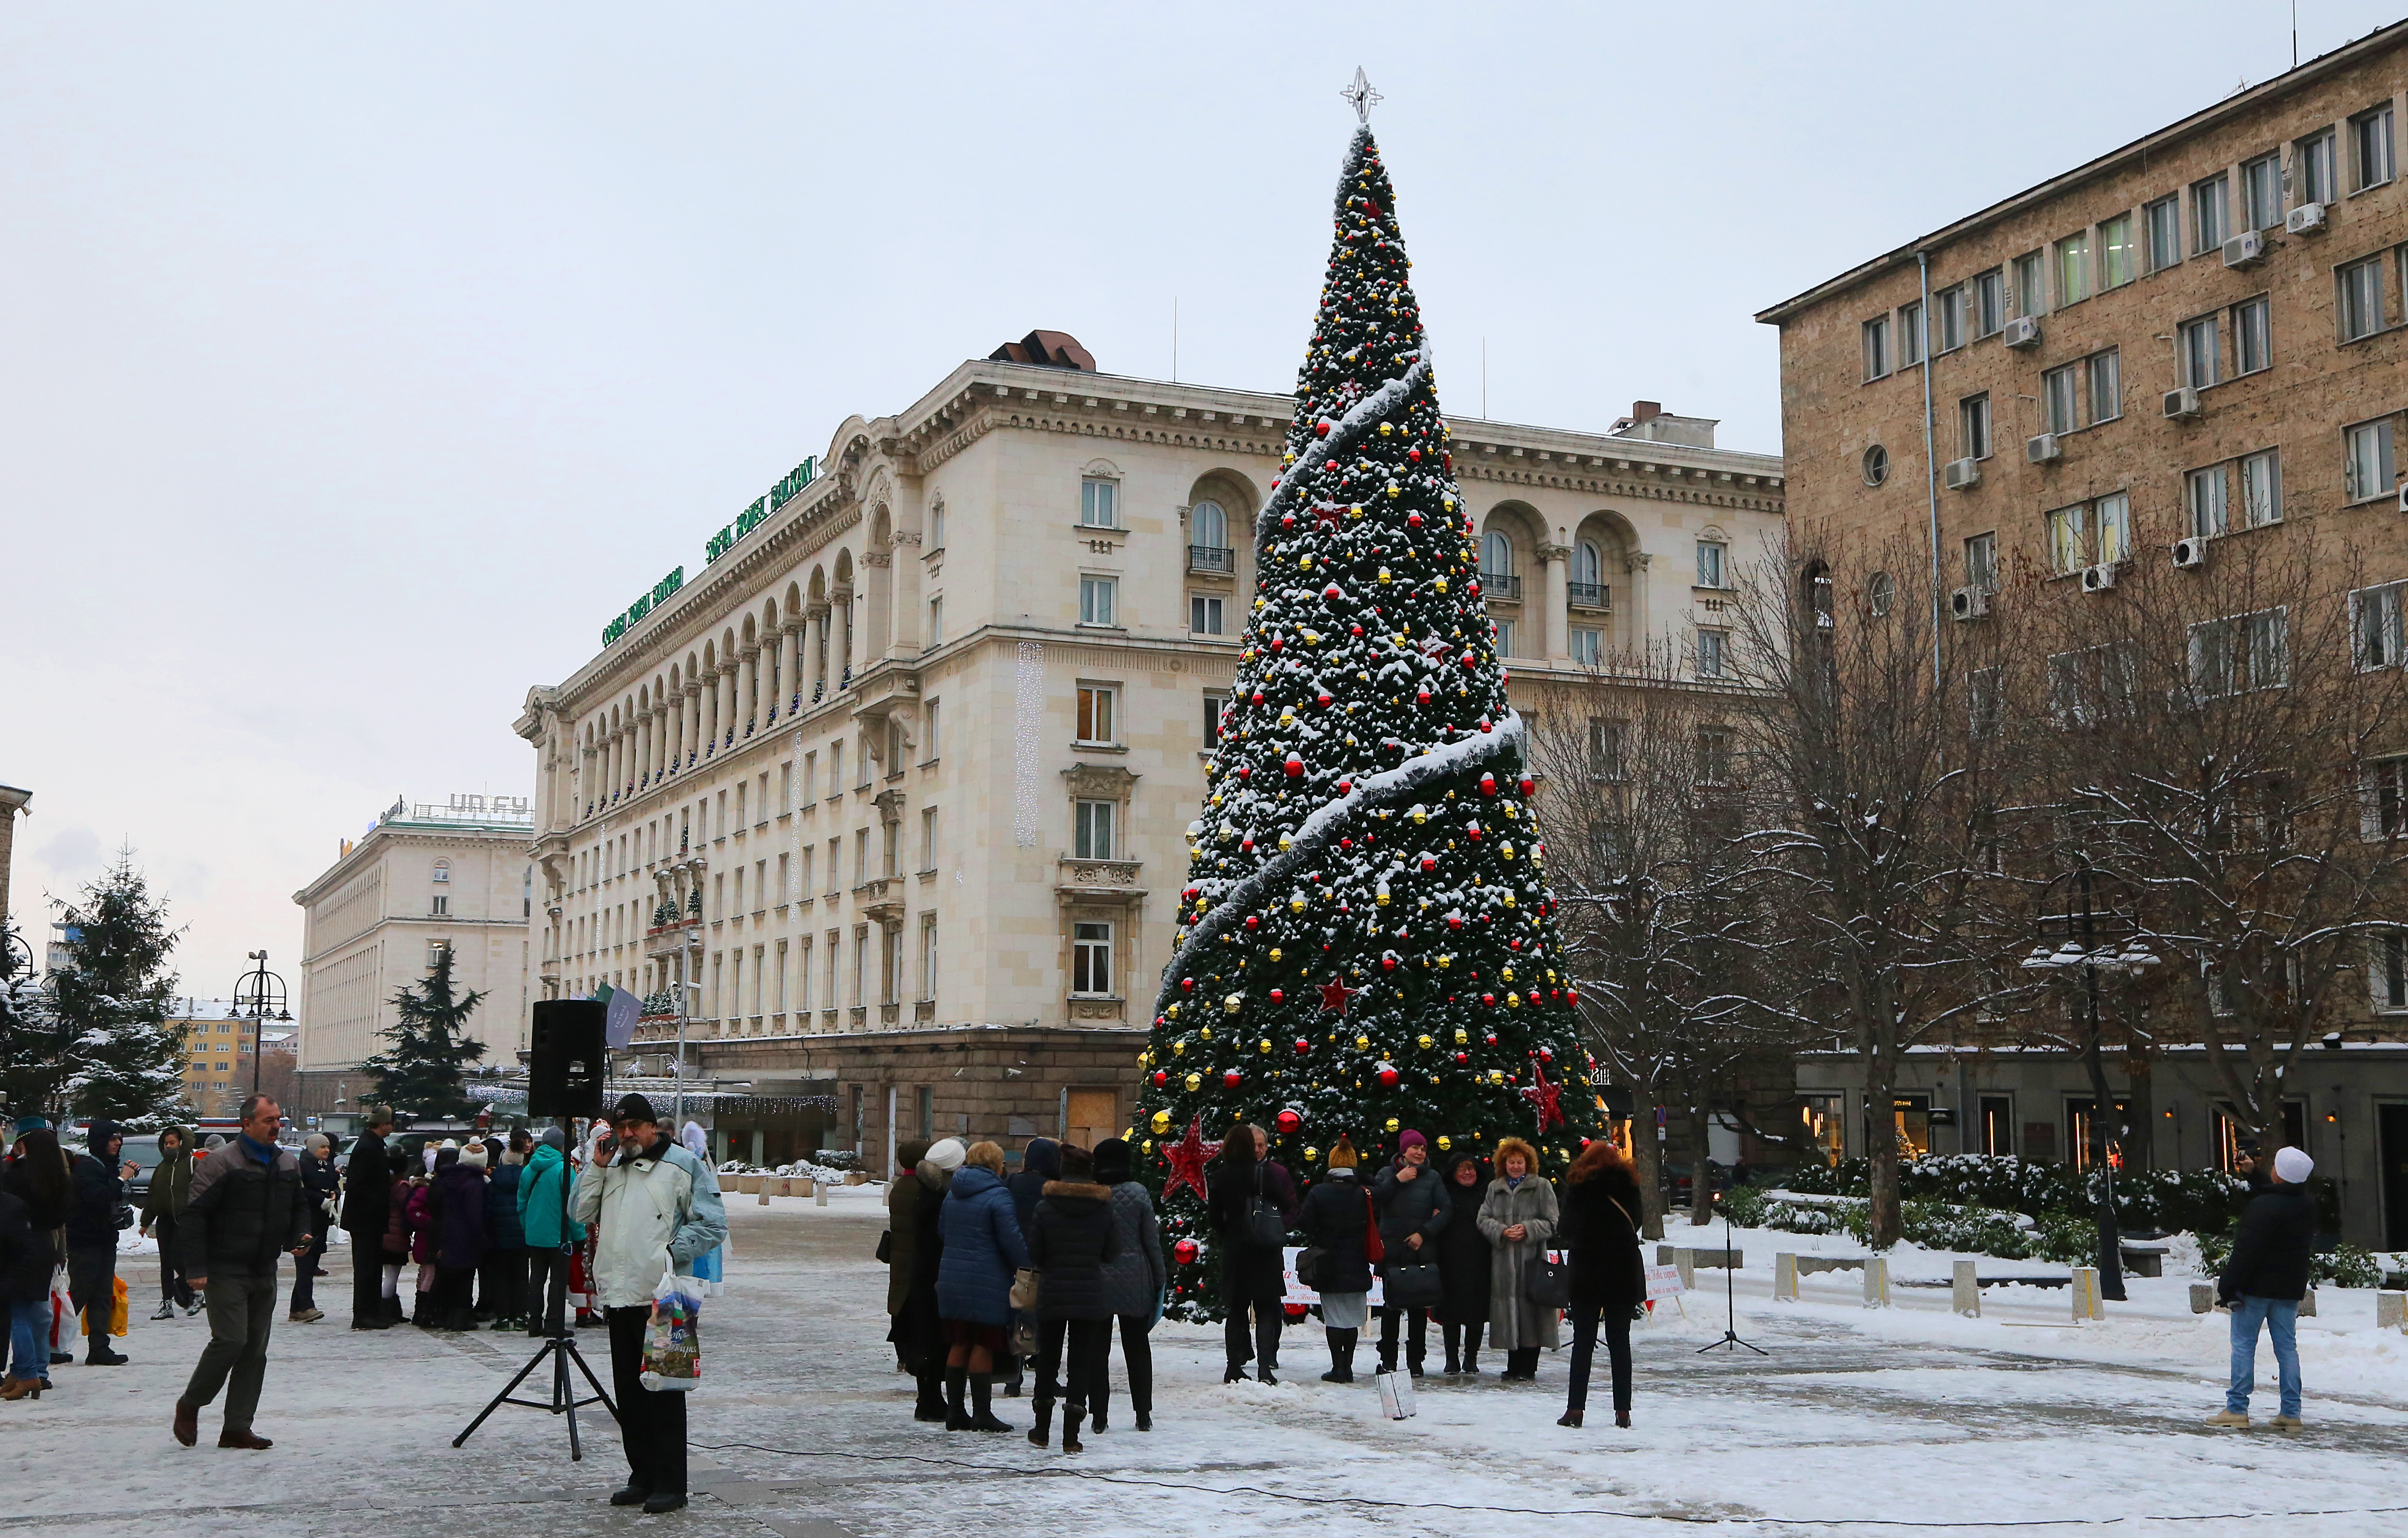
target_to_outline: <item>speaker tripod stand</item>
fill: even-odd
[[[1727,1324],[1721,1339],[1698,1350],[1696,1354],[1703,1354],[1718,1349],[1742,1347],[1758,1355],[1770,1355],[1767,1351],[1738,1336],[1735,1332],[1735,1290],[1736,1251],[1732,1245],[1731,1225],[1727,1213],[1724,1218],[1726,1228],[1725,1269],[1727,1298]]]

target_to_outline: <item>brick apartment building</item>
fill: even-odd
[[[2354,553],[2361,666],[2400,666],[2402,593],[2408,593],[2408,504],[2397,483],[2401,414],[2408,400],[2408,190],[2399,178],[2400,133],[2408,117],[2408,22],[2392,25],[1870,260],[1759,314],[1779,329],[1792,527],[1909,541],[1941,571],[1940,601],[1978,609],[2010,569],[2034,573],[2057,603],[2134,563],[2189,563],[2241,539]],[[2364,1015],[2348,1022],[2352,1051],[2317,1056],[2294,1089],[2297,1137],[2344,1186],[2346,1237],[2408,1246],[2408,980],[2397,939],[2370,957]],[[2008,1054],[1976,1063],[1932,1052],[1896,1113],[1927,1146],[2073,1158],[2088,1092],[2076,1065],[2053,1054]],[[2168,1053],[2150,1104],[2157,1163],[2190,1167],[2229,1159],[2233,1143],[2203,1058]],[[1867,1123],[1840,1060],[1801,1061],[1799,1089],[1824,1097],[1832,1138],[1854,1146]],[[1939,1108],[1956,1111],[1955,1132],[1927,1131]]]

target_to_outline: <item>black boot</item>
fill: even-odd
[[[1014,1428],[997,1418],[992,1412],[991,1396],[994,1378],[992,1374],[979,1374],[970,1377],[970,1390],[973,1408],[970,1419],[970,1430],[986,1432],[1008,1432]]]
[[[964,1401],[968,1376],[968,1366],[947,1366],[945,1374],[945,1411],[942,1423],[948,1431],[973,1430],[972,1418],[966,1409]]]
[[[1081,1423],[1084,1414],[1084,1406],[1077,1401],[1067,1401],[1065,1406],[1065,1418],[1062,1436],[1061,1450],[1067,1454],[1082,1451],[1082,1445],[1080,1439]]]
[[[1352,1365],[1356,1332],[1345,1329],[1330,1328],[1326,1331],[1333,1369],[1323,1375],[1323,1381],[1333,1383],[1350,1383],[1354,1381]]]
[[[1034,1423],[1027,1433],[1027,1438],[1033,1445],[1042,1448],[1049,1445],[1050,1431],[1053,1416],[1053,1403],[1040,1398],[1033,1402]]]

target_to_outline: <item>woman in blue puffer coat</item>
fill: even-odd
[[[942,1251],[937,1284],[938,1303],[948,1346],[946,1372],[947,1429],[1004,1431],[1013,1429],[992,1415],[991,1395],[996,1359],[1009,1350],[1010,1291],[1015,1272],[1030,1263],[1010,1190],[1003,1184],[1004,1151],[994,1142],[980,1142],[968,1148],[964,1166],[953,1177],[939,1214]],[[965,1388],[969,1391],[973,1409],[965,1412]]]

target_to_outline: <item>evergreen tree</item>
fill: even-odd
[[[60,1096],[73,1113],[140,1125],[183,1114],[183,1035],[166,1022],[179,980],[166,962],[181,935],[168,927],[165,904],[150,894],[145,878],[132,866],[130,850],[122,850],[115,864],[62,909],[66,930],[66,961],[50,979],[50,995],[66,1046]]]
[[[65,1073],[65,1037],[50,994],[44,985],[18,930],[0,914],[0,1106],[9,1118],[28,1114],[55,1115],[64,1110],[59,1090]]]
[[[486,995],[475,990],[454,1000],[452,950],[447,947],[437,952],[434,970],[422,983],[398,990],[390,1001],[398,1019],[380,1034],[393,1046],[359,1063],[373,1079],[372,1099],[400,1111],[422,1116],[450,1118],[466,1114],[473,1106],[463,1088],[463,1068],[484,1058],[484,1045],[465,1035],[467,1018]]]
[[[1200,819],[1190,825],[1191,868],[1179,905],[1180,940],[1154,1012],[1137,1132],[1162,1193],[1176,1312],[1189,1317],[1217,1310],[1199,1164],[1236,1123],[1276,1127],[1275,1156],[1306,1167],[1340,1136],[1384,1155],[1407,1127],[1423,1131],[1441,1153],[1520,1133],[1555,1171],[1602,1129],[1540,869],[1544,852],[1523,769],[1523,723],[1511,711],[1448,443],[1387,174],[1368,127],[1356,133],[1337,193],[1335,239],[1283,464],[1254,534],[1258,584]]]

